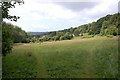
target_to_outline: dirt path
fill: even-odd
[[[18,46],[13,46],[13,48],[20,48],[30,46],[32,46],[32,44],[22,44]]]

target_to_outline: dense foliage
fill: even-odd
[[[117,14],[109,15],[108,15],[99,19],[95,22],[94,22],[87,24],[82,25],[74,28],[72,26],[71,28],[62,30],[49,32],[43,35],[37,35],[32,38],[32,42],[41,41],[41,42],[44,41],[50,41],[65,40],[69,40],[73,38],[75,36],[83,36],[83,38],[86,37],[93,37],[94,35],[109,36],[114,35],[112,36],[120,35],[118,28],[120,25],[119,23],[120,17],[119,13],[115,13]],[[83,35],[86,34],[87,32],[88,36]],[[89,36],[90,35],[92,36]]]
[[[18,1],[14,0],[11,0],[7,1],[1,1],[0,4],[1,4],[0,7],[2,10],[2,17],[3,19],[7,19],[13,21],[17,21],[17,19],[21,18],[19,16],[11,15],[9,13],[9,8],[15,8],[15,4],[17,4],[18,2],[19,5],[24,3],[23,0],[16,0]]]
[[[2,25],[2,45],[3,43],[2,48],[3,55],[6,55],[8,52],[9,54],[12,48],[12,44],[15,43],[25,42],[29,42],[28,38],[28,34],[23,30],[17,26],[15,26],[9,23],[3,22]]]
[[[82,37],[83,33],[88,33],[90,35],[94,35],[98,34],[105,35],[115,35],[113,36],[119,35],[118,30],[118,28],[119,24],[118,26],[118,21],[120,18],[120,17],[119,13],[117,13],[113,15],[108,15],[99,19],[95,22],[94,22],[87,24],[82,25],[74,28],[64,29],[66,30],[62,30],[59,32],[71,32],[69,33],[76,35],[74,36],[78,36],[81,35]]]
[[[2,23],[2,54],[5,55],[8,53],[10,53],[10,52],[12,48],[12,36],[10,28],[11,25],[7,25],[6,23]]]
[[[2,41],[2,54],[5,55],[11,51],[12,47],[12,35],[10,29],[11,31],[10,26],[12,25],[8,24],[8,25],[5,23],[1,21],[0,22],[1,25],[2,23],[2,29],[1,29],[3,34],[2,38],[3,36]],[[11,0],[7,1],[1,1],[0,4],[0,9],[2,9],[2,13],[1,11],[2,15],[0,14],[2,17],[2,19],[0,19],[1,20],[6,19],[13,21],[18,21],[16,20],[20,18],[20,17],[13,15],[15,16],[10,15],[9,12],[10,7],[11,8],[15,8],[15,4],[17,4],[18,2],[19,5],[24,3],[23,0],[16,0],[18,1],[14,0]]]
[[[70,27],[72,28],[62,30],[49,32],[41,33],[37,32],[37,35],[35,32],[32,36],[27,33],[20,28],[14,25],[3,22],[3,41],[2,39],[3,45],[3,54],[7,52],[11,52],[10,51],[12,47],[12,42],[15,43],[25,43],[34,42],[32,43],[36,42],[51,41],[65,40],[69,40],[73,38],[74,37],[78,36],[82,36],[84,38],[90,38],[95,36],[96,35],[105,36],[110,37],[120,35],[118,28],[119,28],[119,23],[120,17],[119,13],[117,13],[113,15],[108,15],[106,16],[101,18],[95,22],[94,22],[87,24],[82,25],[74,28]],[[86,37],[85,34],[88,34]]]

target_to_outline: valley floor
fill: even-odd
[[[39,43],[21,44],[23,45],[14,46],[13,49],[12,53],[7,55],[6,57],[3,57],[3,78],[114,78],[118,77],[118,38],[116,37],[111,38],[101,37],[97,37],[95,38],[85,39],[81,39],[77,38],[72,40],[58,41],[47,42]]]

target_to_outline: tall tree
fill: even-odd
[[[78,29],[77,28],[74,32],[75,37],[76,36],[79,36],[79,32],[80,33]]]
[[[10,15],[9,12],[10,7],[11,8],[15,8],[15,4],[17,4],[18,2],[19,5],[24,3],[23,0],[7,0],[9,1],[5,0],[7,1],[2,0],[4,1],[0,2],[0,8],[2,11],[2,20],[5,19],[7,19],[13,21],[18,21],[16,20],[20,18],[20,17],[13,15],[15,16]],[[3,28],[2,26],[3,30],[2,28],[3,35],[1,36],[3,37],[2,42],[3,43],[2,46],[2,54],[5,55],[10,52],[12,48],[12,44],[11,33],[3,27],[7,26],[6,27],[8,26],[3,24],[5,23],[3,23],[1,20],[0,24],[2,24]]]
[[[20,5],[24,3],[24,1],[22,0],[8,0],[7,2],[5,1],[0,2],[1,5],[0,6],[2,10],[2,19],[7,19],[13,21],[17,21],[17,19],[21,18],[19,17],[14,15],[10,15],[9,12],[10,7],[11,8],[15,8],[15,4],[19,3],[18,4]]]
[[[100,33],[102,35],[106,34],[105,33],[105,29],[107,29],[107,27],[109,24],[109,22],[108,21],[104,21],[102,25],[102,27]]]

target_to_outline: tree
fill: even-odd
[[[24,41],[27,37],[27,33],[19,27],[17,26],[15,26],[13,25],[12,35],[13,39],[14,44],[15,43],[24,42]]]
[[[32,37],[34,38],[31,38],[30,42],[34,42],[33,43],[37,42],[37,41],[36,37]]]
[[[61,35],[60,40],[64,40],[64,36],[62,36]]]
[[[19,3],[18,4],[20,5],[24,3],[24,1],[22,0],[10,0],[7,2],[4,1],[0,2],[1,4],[1,6],[0,6],[2,10],[2,17],[3,19],[7,19],[13,21],[17,21],[17,19],[21,18],[19,17],[14,15],[14,16],[9,15],[9,8],[15,8],[15,4]]]
[[[93,34],[99,34],[99,30],[97,24],[97,22],[92,22],[90,29],[90,33],[89,31],[90,35]]]
[[[79,32],[80,33],[78,29],[77,28],[74,32],[75,37],[76,36],[79,36]]]
[[[115,25],[112,25],[112,26],[108,28],[109,35],[113,35],[115,36],[119,33],[116,31],[118,31]]]
[[[15,8],[15,4],[17,4],[18,2],[19,6],[22,2],[22,4],[25,3],[21,0],[16,0],[18,1],[14,0],[10,0],[7,2],[3,2],[5,1],[0,2],[1,6],[0,4],[0,8],[2,9],[2,20],[5,19],[7,19],[13,21],[17,21],[17,19],[21,18],[16,16],[15,15],[13,16],[9,15],[9,9],[11,8]],[[1,23],[0,24],[2,24],[2,31],[3,35],[2,38],[3,36],[2,43],[3,43],[2,46],[2,53],[4,56],[11,51],[12,47],[11,48],[12,44],[11,45],[12,41],[12,37],[11,39],[12,34],[7,30],[6,30],[5,26],[8,27],[8,25],[5,25],[3,22]]]
[[[73,33],[74,32],[74,28],[71,27],[70,29],[70,33]]]
[[[106,34],[105,33],[105,28],[106,30],[109,24],[108,21],[104,21],[102,25],[102,27],[100,33],[102,35]]]
[[[9,53],[11,52],[12,46],[12,34],[10,26],[12,25],[9,25],[4,22],[2,24],[2,52],[3,56],[4,56]]]
[[[54,36],[53,39],[54,37],[54,41],[55,41],[59,40],[59,36]]]
[[[39,41],[43,42],[44,41],[49,41],[50,39],[47,35],[45,36],[41,36],[43,37],[39,38]]]
[[[65,34],[62,32],[57,31],[56,34],[56,36],[60,37],[59,38]]]
[[[55,36],[56,35],[56,31],[52,31],[54,32],[50,32],[47,34],[51,37]]]
[[[73,35],[68,32],[65,34],[65,35],[60,37],[60,40],[69,40],[73,38]]]
[[[27,37],[27,33],[23,30],[17,26],[15,26],[9,23],[3,22],[2,23],[2,35],[3,33],[2,38],[3,36],[2,40],[3,44],[2,47],[3,55],[6,55],[3,53],[9,53],[12,48],[13,41],[14,43],[25,42],[29,42],[28,39],[25,39],[29,37]]]

